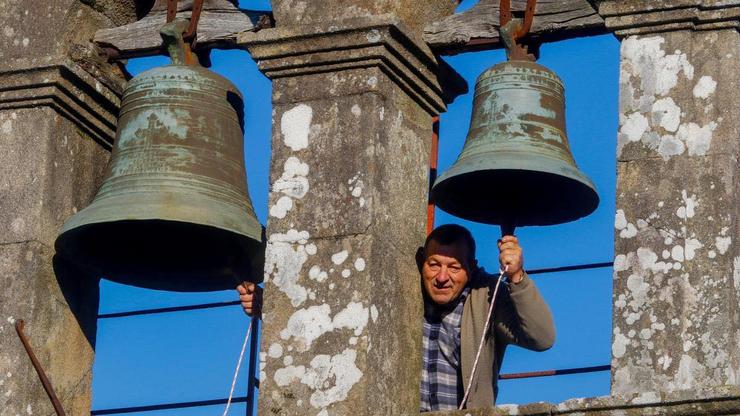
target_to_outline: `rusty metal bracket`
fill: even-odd
[[[525,11],[524,20],[513,19],[511,11],[511,0],[500,0],[499,13],[500,11],[499,21],[500,25],[499,30],[501,38],[504,43],[509,61],[513,60],[536,61],[534,54],[529,53],[527,45],[520,44],[518,40],[528,34],[533,22],[536,5],[536,0],[527,0]]]
[[[51,384],[35,354],[32,349],[31,345],[24,332],[25,322],[20,319],[15,322],[15,328],[23,346],[28,355],[37,374],[52,404],[57,416],[66,416],[63,408]]]
[[[195,47],[197,27],[199,22],[203,6],[203,0],[193,0],[191,15],[188,27],[183,36],[184,39],[189,41],[191,48]],[[166,22],[170,23],[176,18],[178,0],[167,0],[167,18]]]

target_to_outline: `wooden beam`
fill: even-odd
[[[466,11],[452,15],[426,26],[423,38],[436,53],[446,55],[485,49],[491,49],[503,47],[499,37],[499,8],[500,0],[480,0],[478,4]],[[533,23],[530,33],[524,40],[534,44],[557,41],[570,38],[607,33],[603,20],[589,0],[538,0]],[[511,0],[515,17],[522,18],[526,0]]]
[[[208,49],[216,47],[224,49],[236,48],[236,38],[239,33],[247,31],[253,31],[272,26],[271,12],[239,9],[230,0],[205,0],[197,31],[197,49]],[[162,0],[157,0],[153,8],[145,17],[138,21],[127,25],[96,31],[93,41],[106,51],[111,58],[120,59],[159,54],[162,41],[158,31],[166,21],[166,2]],[[177,18],[189,18],[192,10],[192,1],[179,1]]]

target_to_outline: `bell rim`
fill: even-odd
[[[518,226],[536,226],[561,224],[577,220],[593,213],[598,207],[600,203],[600,198],[594,183],[574,165],[570,166],[559,160],[540,155],[526,154],[530,156],[524,164],[522,158],[494,161],[490,155],[476,155],[459,159],[446,171],[435,180],[430,193],[430,200],[441,209],[452,215],[472,221],[489,224],[500,225],[507,221],[498,220],[503,214],[492,212],[482,216],[468,216],[451,207],[452,203],[447,202],[442,195],[453,182],[467,175],[503,174],[514,172],[529,172],[536,175],[548,175],[556,178],[564,183],[569,182],[572,189],[576,189],[583,202],[583,209],[573,210],[573,215],[552,215],[553,220],[532,222],[528,221],[519,221]],[[471,159],[476,159],[482,166],[475,167],[475,163],[471,163]],[[551,168],[556,165],[560,165],[561,169]]]
[[[94,224],[122,221],[137,221],[158,220],[196,224],[216,228],[234,233],[258,241],[262,238],[260,230],[264,227],[256,219],[253,209],[247,205],[242,206],[221,200],[196,201],[188,206],[183,204],[170,211],[168,217],[162,216],[160,207],[167,205],[164,200],[189,197],[170,192],[139,192],[134,194],[121,194],[106,196],[102,198],[96,197],[91,204],[67,219],[62,226],[58,236],[79,227]],[[186,209],[198,210],[192,207],[199,202],[210,204],[218,204],[230,211],[233,216],[241,219],[247,223],[242,227],[228,226],[221,222],[200,218],[194,218]],[[129,213],[124,216],[115,212],[124,202],[129,203],[138,197],[147,202],[136,202],[137,206],[147,212],[138,214]],[[212,205],[207,206],[212,209]]]
[[[257,283],[262,282],[263,266],[259,261],[253,263],[253,259],[260,259],[259,250],[264,249],[264,238],[255,239],[226,229],[188,222],[157,219],[135,220],[124,219],[105,223],[87,223],[60,233],[55,242],[56,255],[98,277],[118,283],[148,289],[181,292],[203,292],[233,289],[235,285],[245,280]],[[167,271],[158,271],[149,269],[145,272],[137,271],[121,266],[125,261],[119,260],[101,259],[99,255],[94,255],[78,249],[80,242],[90,238],[91,234],[100,234],[96,227],[102,225],[112,229],[148,225],[152,223],[176,227],[184,226],[191,230],[199,228],[210,233],[216,232],[213,236],[220,235],[219,239],[231,238],[230,246],[235,249],[239,247],[243,249],[242,264],[247,258],[250,263],[248,272],[242,265],[235,268],[225,267],[221,270],[210,269],[206,272],[187,273]],[[101,244],[111,239],[97,238]],[[194,246],[204,248],[204,244]]]

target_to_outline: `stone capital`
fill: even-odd
[[[108,82],[104,77],[102,82],[88,72],[79,64],[67,58],[59,57],[50,58],[17,59],[0,69],[0,110],[11,109],[36,108],[46,106],[75,123],[78,127],[104,147],[110,149],[114,139],[116,127],[116,120],[120,103],[121,88],[119,84]]]
[[[733,28],[740,29],[740,0],[714,0],[710,1],[694,0],[666,0],[656,1],[634,0],[607,0],[600,3],[599,8],[599,13],[604,19],[606,27],[614,32],[619,38],[634,35],[640,35],[681,30],[713,30]]]
[[[467,91],[467,84],[455,71],[440,59],[436,58],[423,40],[392,15],[348,19],[337,23],[264,30],[257,33],[243,33],[237,43],[247,48],[263,73],[272,80],[282,78],[363,68],[378,68],[428,112],[435,115],[446,110],[446,105],[458,95]],[[381,84],[367,83],[354,93],[374,92],[382,95]]]

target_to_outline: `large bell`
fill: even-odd
[[[564,87],[561,80],[550,70],[534,62],[515,60],[495,65],[483,73],[476,82],[472,117],[469,132],[461,154],[455,163],[434,182],[431,199],[442,209],[454,215],[477,222],[512,226],[556,224],[571,221],[590,214],[598,207],[599,198],[591,180],[578,169],[571,153],[565,131]]]
[[[173,64],[143,72],[129,82],[124,91],[115,143],[105,179],[92,203],[65,222],[56,243],[57,251],[74,262],[92,267],[104,278],[141,287],[181,291],[200,291],[232,288],[239,282],[250,278],[249,274],[262,274],[260,265],[262,228],[255,216],[247,190],[243,150],[243,98],[234,85],[224,78],[198,65],[186,63],[183,56],[172,56]]]

